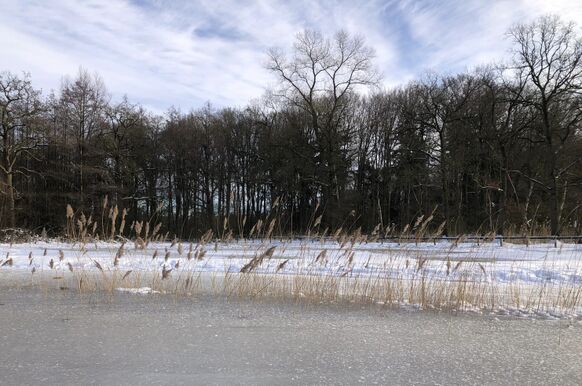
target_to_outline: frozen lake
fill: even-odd
[[[528,319],[477,315],[391,310],[379,306],[301,305],[272,301],[244,302],[214,297],[178,297],[171,295],[134,295],[116,292],[112,295],[96,292],[80,295],[69,291],[5,288],[0,293],[0,384],[131,384],[381,384],[582,384],[582,325],[579,321]]]

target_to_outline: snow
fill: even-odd
[[[263,256],[263,261],[251,270],[256,273],[288,277],[292,275],[358,278],[380,278],[442,280],[449,283],[464,281],[484,284],[496,290],[503,285],[505,293],[516,286],[527,289],[531,293],[549,288],[558,291],[579,291],[582,286],[582,244],[555,243],[543,243],[527,245],[504,243],[502,247],[498,241],[483,243],[440,241],[433,243],[402,243],[392,242],[344,243],[328,240],[244,240],[203,244],[177,243],[149,243],[143,250],[132,243],[123,244],[116,242],[100,242],[83,244],[47,241],[19,244],[0,244],[0,274],[40,272],[61,276],[74,272],[118,272],[121,276],[131,271],[133,276],[138,273],[171,272],[172,277],[191,272],[215,274],[237,273],[255,257]],[[154,293],[152,288],[120,288],[116,290],[134,293]],[[582,315],[582,310],[577,306],[575,313]],[[515,312],[508,308],[507,313]]]
[[[120,292],[125,292],[133,294],[157,294],[161,292],[157,291],[156,291],[149,287],[129,288],[128,288],[119,287],[115,289]]]
[[[253,271],[260,273],[326,275],[340,275],[348,273],[352,277],[360,277],[384,275],[415,276],[421,270],[426,277],[450,276],[462,271],[471,280],[484,280],[500,282],[525,282],[529,283],[556,282],[582,284],[582,244],[562,244],[555,248],[554,243],[523,245],[505,243],[502,247],[496,242],[482,244],[445,242],[429,243],[397,243],[393,242],[357,243],[342,246],[333,241],[271,241],[247,240],[238,242],[211,243],[204,245],[192,244],[191,260],[187,260],[190,244],[151,243],[144,249],[138,249],[132,244],[126,243],[115,267],[114,261],[121,244],[104,242],[87,243],[82,251],[82,245],[54,241],[19,244],[0,244],[0,271],[12,271],[49,270],[51,260],[56,271],[79,270],[97,270],[97,263],[106,270],[158,271],[163,268],[197,272],[237,272],[254,257],[266,252],[270,247],[275,247],[273,254]],[[197,252],[201,250],[205,252],[201,260],[196,260]]]

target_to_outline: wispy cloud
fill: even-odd
[[[58,88],[61,75],[75,74],[79,65],[101,74],[114,98],[126,94],[132,99],[160,111],[172,105],[187,109],[210,101],[217,105],[243,105],[253,98],[259,97],[272,79],[264,68],[265,52],[271,46],[290,47],[297,32],[305,28],[317,28],[327,34],[341,29],[363,35],[377,53],[376,63],[383,73],[386,86],[399,85],[429,69],[440,71],[456,71],[503,57],[508,47],[504,33],[511,24],[547,13],[556,13],[582,24],[582,4],[565,0],[549,2],[543,0],[455,1],[356,1],[310,1],[260,0],[256,1],[212,0],[187,1],[139,0],[98,1],[56,0],[49,2],[38,0],[0,0],[0,48],[0,70],[32,72],[34,83],[46,90]]]
[[[424,1],[404,1],[399,3],[400,13],[410,32],[410,41],[413,48],[410,52],[415,60],[417,71],[419,66],[444,71],[457,71],[505,58],[511,43],[506,36],[507,30],[516,23],[530,21],[544,14],[551,13],[563,16],[564,20],[572,20],[582,24],[582,3],[564,0],[494,0],[490,1],[474,0],[455,1],[449,0],[440,2]]]

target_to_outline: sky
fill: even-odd
[[[0,0],[0,71],[30,72],[34,86],[46,93],[59,88],[64,75],[74,77],[80,67],[101,75],[114,101],[127,95],[129,99],[155,111],[164,111],[172,106],[185,110],[200,107],[208,102],[217,107],[231,106],[240,107],[262,96],[276,80],[265,68],[267,50],[274,47],[289,51],[297,34],[305,28],[315,29],[329,36],[341,29],[363,36],[376,53],[375,65],[383,75],[382,86],[386,88],[397,87],[429,71],[455,73],[507,58],[510,44],[505,32],[515,23],[527,22],[550,12],[582,26],[582,1],[570,0],[370,0],[366,1],[262,0]]]

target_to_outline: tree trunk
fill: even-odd
[[[561,209],[560,196],[558,190],[558,186],[557,179],[553,177],[550,193],[550,228],[552,236],[558,236],[560,233],[561,213]]]
[[[15,218],[15,198],[13,182],[13,175],[10,171],[6,174],[7,196],[8,222],[7,227],[14,228],[16,223]]]

